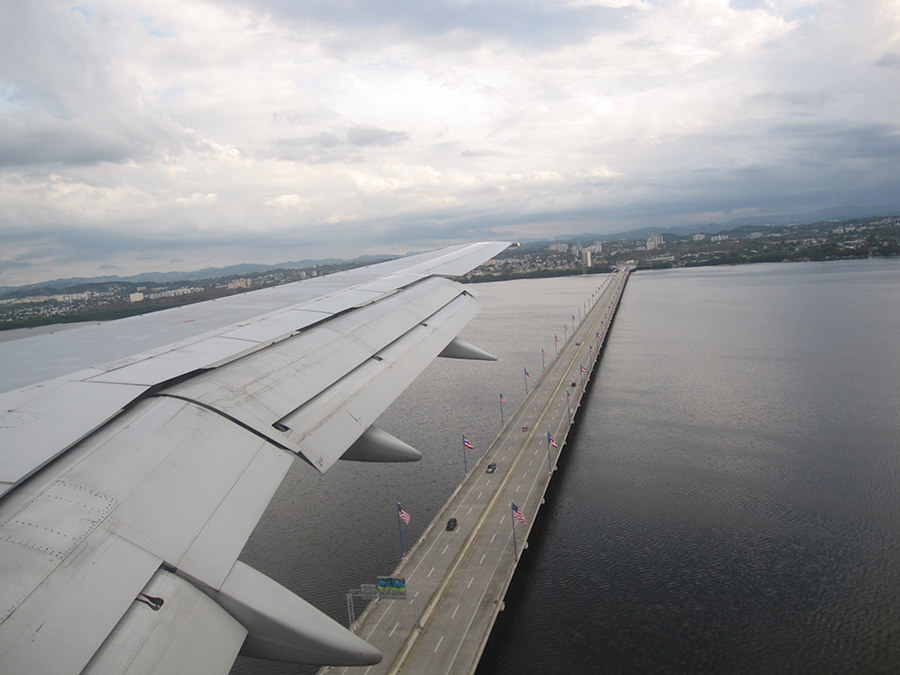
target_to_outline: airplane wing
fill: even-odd
[[[353,665],[376,663],[382,658],[375,649],[283,587],[236,559],[295,456],[324,472],[340,458],[364,461],[413,461],[421,456],[415,449],[371,425],[434,357],[493,358],[454,337],[478,310],[471,291],[445,277],[463,274],[507,247],[508,242],[483,242],[453,247],[292,284],[130,318],[0,343],[0,648],[0,673],[108,673],[227,672],[237,654],[302,663]]]

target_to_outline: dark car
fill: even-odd
[[[447,531],[451,531],[455,529],[457,526],[457,519],[455,518],[450,518],[447,523],[446,528]]]
[[[486,468],[486,473],[494,473],[497,467],[496,463],[490,463]]]

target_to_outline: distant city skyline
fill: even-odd
[[[220,267],[240,263],[404,253],[461,241],[620,232],[639,227],[702,224],[847,206],[896,208],[900,170],[900,11],[891,0],[661,0],[552,0],[530,2],[443,0],[423,4],[391,1],[286,3],[269,0],[36,2],[4,4],[0,38],[0,285],[18,285],[56,278]]]

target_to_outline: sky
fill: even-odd
[[[743,217],[800,213],[837,206],[896,207],[900,199],[900,0],[141,0],[0,0],[0,285],[17,285],[64,277],[198,269],[213,266],[415,251],[472,240],[546,238],[572,234],[618,232],[636,227],[723,222]]]

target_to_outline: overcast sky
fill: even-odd
[[[838,205],[889,206],[900,202],[900,10],[896,0],[179,0],[0,0],[0,286],[69,276],[197,269],[205,266],[419,250],[466,240],[541,237],[801,212]]]

